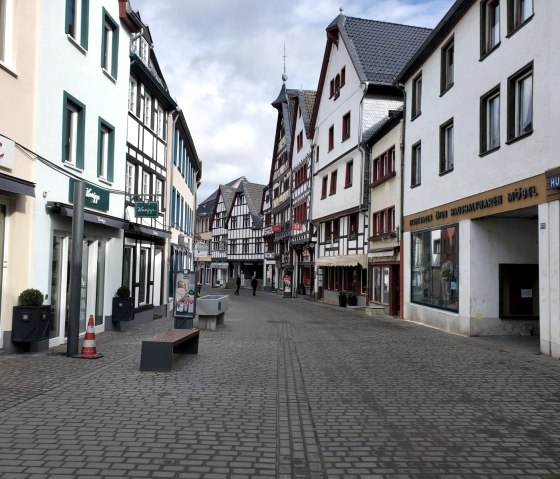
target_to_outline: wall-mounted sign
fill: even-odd
[[[272,231],[275,232],[280,232],[281,230],[281,226],[279,225],[273,225],[272,227]]]
[[[0,135],[0,166],[11,169],[14,167],[15,149],[15,142],[11,140]]]
[[[555,174],[557,175],[550,176],[548,179],[549,183],[549,187],[553,189],[556,189],[560,188],[560,174]]]
[[[302,224],[300,223],[292,223],[292,231],[301,231],[302,229]]]
[[[97,186],[87,182],[85,182],[85,207],[92,208],[101,211],[109,211],[109,199],[110,195],[109,192]],[[74,186],[75,179],[69,179],[69,202],[73,204]]]
[[[155,200],[151,202],[136,202],[135,207],[135,216],[142,218],[154,218],[159,216],[158,204]]]

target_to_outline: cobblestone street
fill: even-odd
[[[498,342],[481,338],[464,338],[389,317],[368,317],[359,309],[341,308],[301,299],[286,299],[276,294],[242,290],[238,297],[230,290],[230,307],[223,326],[215,331],[201,331],[199,354],[176,358],[171,373],[139,372],[141,339],[174,327],[171,317],[131,326],[127,331],[97,334],[97,348],[104,356],[97,360],[67,359],[65,346],[42,353],[0,356],[0,377],[3,402],[0,414],[0,478],[106,477],[219,478],[275,477],[280,478],[560,478],[560,362],[527,349],[503,346]]]

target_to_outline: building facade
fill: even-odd
[[[404,83],[407,92],[404,187],[404,306],[405,318],[464,335],[511,334],[540,334],[542,352],[560,358],[560,325],[557,312],[560,287],[558,279],[560,223],[558,162],[555,154],[554,127],[558,122],[560,98],[551,79],[560,68],[559,59],[547,45],[559,45],[560,5],[556,2],[525,2],[514,0],[506,2],[457,1],[397,80]]]
[[[327,41],[311,123],[315,148],[315,161],[313,177],[313,198],[312,209],[313,221],[318,233],[317,255],[315,262],[317,269],[316,295],[328,303],[338,303],[339,291],[348,291],[356,295],[359,306],[367,304],[368,284],[369,192],[370,164],[367,149],[363,148],[376,125],[402,106],[402,91],[392,84],[395,76],[408,61],[429,33],[427,29],[349,17],[340,14],[327,28]]]

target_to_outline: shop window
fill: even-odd
[[[458,229],[456,225],[444,228],[412,233],[411,276],[411,302],[418,303],[458,312],[459,304],[459,266],[458,262],[459,254]]]
[[[499,312],[500,318],[509,319],[516,319],[539,318],[539,297],[538,264],[500,264],[499,268],[500,286],[499,284],[500,298],[500,305]]]
[[[390,302],[390,267],[375,267],[374,270],[374,280],[373,299],[375,302],[388,305]]]

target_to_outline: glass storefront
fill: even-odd
[[[411,278],[411,299],[412,303],[418,303],[454,311],[458,311],[459,305],[459,269],[458,260],[459,256],[458,225],[453,225],[442,228],[412,233]]]

